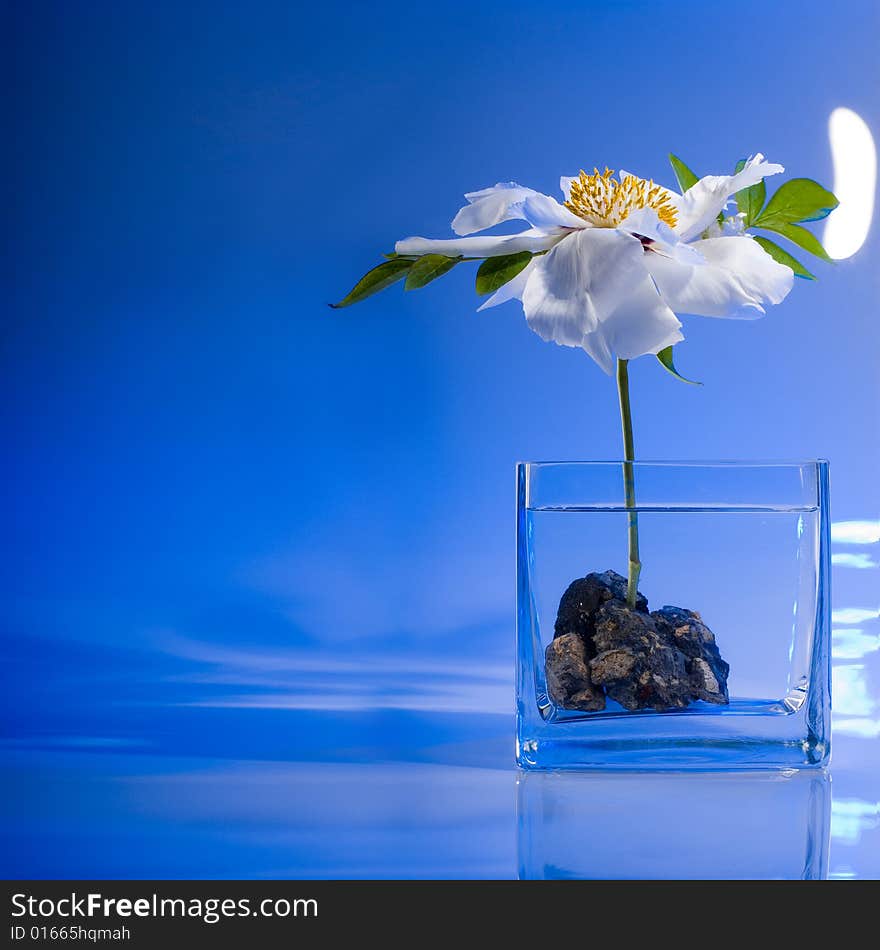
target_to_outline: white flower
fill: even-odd
[[[717,221],[732,195],[783,169],[757,155],[733,176],[704,176],[682,195],[623,171],[616,180],[610,170],[561,179],[564,203],[510,181],[466,195],[468,202],[451,223],[458,239],[436,240],[414,237],[397,242],[395,252],[404,256],[431,254],[485,258],[529,251],[535,255],[525,269],[491,296],[480,310],[514,299],[521,300],[528,323],[543,339],[563,345],[582,347],[609,374],[616,358],[629,359],[661,350],[683,339],[676,312],[715,317],[760,316],[766,303],[778,303],[788,294],[793,282],[793,270],[776,262],[745,232],[740,214]],[[514,235],[468,236],[509,220],[524,220],[530,227]]]
[[[713,221],[704,233],[704,237],[739,236],[745,234],[746,228],[745,218],[747,214],[740,212],[734,215],[721,217],[723,219]]]

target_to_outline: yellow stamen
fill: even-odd
[[[592,176],[581,170],[578,177],[572,181],[569,198],[564,204],[569,210],[598,227],[614,228],[618,226],[632,211],[650,206],[656,211],[660,220],[673,228],[677,221],[677,212],[665,190],[652,182],[628,174],[619,183],[613,176],[615,172],[606,166],[603,174],[595,167]]]

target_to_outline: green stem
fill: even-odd
[[[636,603],[641,565],[639,551],[638,513],[636,509],[635,484],[633,462],[635,457],[634,450],[628,374],[628,361],[620,359],[617,362],[617,380],[624,449],[623,475],[624,479],[625,502],[628,513],[628,572],[627,603],[630,608],[634,608]]]

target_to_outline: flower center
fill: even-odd
[[[581,170],[578,177],[571,182],[569,198],[564,204],[570,211],[598,227],[614,228],[624,221],[631,212],[646,207],[654,208],[660,220],[673,228],[677,221],[677,213],[664,188],[649,181],[627,174],[621,182],[613,177],[614,171],[606,167],[605,172],[601,174],[595,167],[592,176]]]

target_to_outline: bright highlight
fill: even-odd
[[[829,136],[834,169],[834,193],[841,203],[828,219],[824,230],[823,243],[831,258],[840,260],[850,257],[858,251],[866,240],[872,219],[877,175],[877,152],[872,133],[863,119],[851,109],[841,107],[834,110],[829,117]]]

